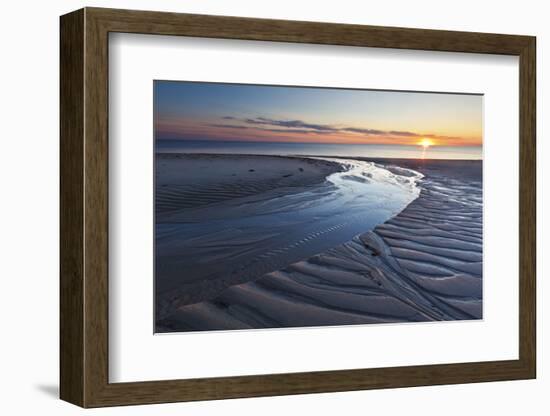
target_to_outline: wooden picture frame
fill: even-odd
[[[93,407],[342,391],[536,378],[535,274],[536,232],[535,63],[536,43],[534,37],[524,36],[336,24],[92,8],[86,8],[61,16],[61,105],[61,169],[60,368],[60,395],[62,399],[83,407]],[[520,180],[519,359],[515,360],[298,373],[123,383],[110,383],[108,377],[108,67],[108,35],[112,32],[355,46],[492,54],[514,55],[519,57]]]

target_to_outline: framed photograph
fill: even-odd
[[[90,8],[61,16],[61,399],[85,407],[92,407],[525,379],[536,377],[535,290],[535,158],[535,37]]]

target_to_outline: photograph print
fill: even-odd
[[[155,333],[160,333],[473,320],[482,319],[483,219],[482,153],[483,131],[483,95],[468,94],[175,81],[154,81],[154,91]]]

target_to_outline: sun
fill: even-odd
[[[423,138],[418,144],[423,147],[426,148],[427,148],[433,145],[433,141],[427,138]]]

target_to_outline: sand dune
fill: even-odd
[[[473,319],[482,318],[482,198],[481,161],[439,161],[377,160],[375,162],[404,181],[413,169],[425,175],[420,183],[421,195],[397,215],[377,226],[373,230],[356,236],[349,241],[278,270],[266,273],[252,280],[220,289],[216,295],[200,302],[188,303],[171,310],[157,321],[157,332],[284,327]]]

